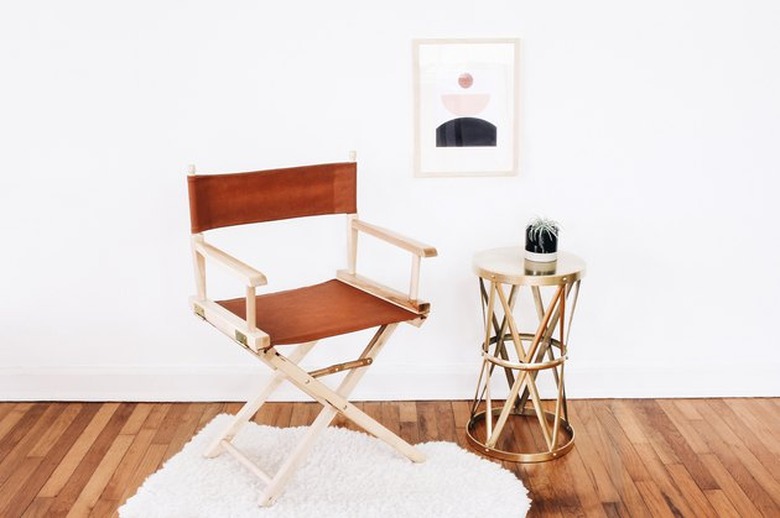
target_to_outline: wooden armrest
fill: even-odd
[[[389,243],[409,251],[421,257],[433,257],[437,256],[437,251],[435,247],[413,240],[397,233],[378,226],[367,223],[357,219],[352,220],[352,228],[383,240]]]
[[[214,259],[222,264],[236,274],[243,278],[248,286],[254,287],[267,284],[267,280],[264,274],[220,249],[201,240],[194,239],[193,242],[193,247],[196,253],[209,258]]]
[[[337,279],[356,288],[376,296],[395,305],[423,316],[427,316],[430,310],[430,305],[428,302],[410,299],[408,295],[378,283],[365,277],[355,274],[350,273],[346,270],[339,270],[337,273]]]
[[[249,348],[255,352],[268,348],[271,344],[269,335],[260,329],[249,327],[247,323],[220,305],[210,300],[202,300],[192,297],[190,300],[190,304],[195,314],[207,321],[222,332],[244,346]]]

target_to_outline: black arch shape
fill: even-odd
[[[497,130],[496,126],[489,122],[482,119],[467,117],[462,117],[448,121],[440,125],[436,130],[436,147],[495,147],[497,140]]]

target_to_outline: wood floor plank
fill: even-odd
[[[70,507],[66,516],[75,518],[89,515],[109,481],[113,473],[129,448],[133,441],[133,437],[119,434],[111,444],[110,448],[102,458],[75,501]]]
[[[0,402],[0,426],[5,417],[14,410],[18,403],[14,403]]]
[[[24,404],[20,403],[7,403],[3,405],[7,410],[0,421],[0,449],[0,458],[3,458],[8,451],[3,449],[3,445],[9,449],[13,446],[10,442],[13,439],[6,439],[6,435],[13,430],[17,423],[22,420],[33,405],[29,403]],[[35,420],[35,416],[27,419]],[[42,412],[43,408],[39,410]]]
[[[160,444],[151,444],[138,464],[136,469],[132,474],[122,495],[119,499],[120,505],[125,502],[128,498],[134,494],[146,478],[157,470],[164,457],[168,445]]]
[[[697,400],[575,400],[569,402],[569,419],[576,431],[575,449],[557,460],[536,464],[500,463],[523,481],[534,502],[528,517],[695,516],[780,516],[780,437],[780,399],[721,398]],[[163,461],[180,450],[192,436],[219,413],[236,412],[240,403],[0,403],[0,517],[116,516],[116,510]],[[445,439],[466,446],[465,428],[470,412],[470,401],[357,402],[357,406],[411,443]],[[255,420],[273,426],[308,425],[321,408],[317,403],[267,403]],[[525,422],[513,419],[505,447],[544,446],[544,439]],[[350,421],[337,419],[335,425],[357,428]]]
[[[419,428],[417,423],[407,422],[402,422],[399,424],[400,432],[400,436],[409,443],[413,445],[425,442],[420,439],[420,435]]]
[[[456,430],[456,435],[455,442],[461,447],[468,450],[468,443],[466,430],[470,416],[471,402],[465,401],[452,401],[451,404],[453,412],[453,418],[455,422]]]
[[[0,487],[14,472],[13,466],[21,464],[32,446],[35,445],[51,424],[64,409],[63,405],[52,405],[41,404],[31,407],[17,423],[0,444]]]
[[[465,428],[470,418],[471,402],[467,401],[452,401],[450,402],[455,423],[457,429]]]
[[[416,422],[417,420],[417,411],[416,402],[412,401],[404,401],[399,403],[399,418],[401,423]]]
[[[293,409],[290,417],[289,426],[293,427],[306,426],[310,424],[309,407],[312,403],[307,403],[296,404]]]
[[[83,515],[92,518],[106,518],[112,516],[117,508],[119,507],[119,502],[105,499],[101,497],[94,506],[91,510],[88,515]]]
[[[161,403],[163,404],[154,405],[144,421],[142,427],[148,429],[158,430],[165,419],[167,415],[174,405],[170,403]]]
[[[627,463],[620,456],[621,450],[616,448],[608,431],[603,424],[603,420],[599,418],[598,414],[606,412],[609,402],[599,401],[582,401],[582,405],[584,408],[581,414],[594,415],[594,419],[590,420],[590,436],[593,440],[590,445],[606,462],[607,480],[610,480],[618,495],[618,499],[612,502],[620,514],[637,517],[651,517],[649,511],[638,489],[627,468]],[[633,456],[630,462],[631,469],[637,471],[639,468]]]
[[[597,518],[606,517],[607,515],[602,502],[598,494],[597,488],[599,481],[593,478],[592,471],[588,470],[578,448],[576,447],[563,458],[568,464],[568,468],[571,473],[571,479],[572,489],[579,499],[582,510],[585,516]]]
[[[144,429],[139,431],[136,435],[128,436],[132,438],[132,442],[126,453],[120,466],[118,466],[105,488],[101,497],[107,500],[114,501],[118,501],[123,494],[129,482],[152,443],[155,434],[154,430]]]
[[[768,414],[763,411],[763,407],[759,402],[760,400],[742,398],[733,400],[729,399],[724,401],[730,408],[754,433],[760,437],[765,438],[764,443],[769,450],[776,455],[780,455],[780,410],[773,415]],[[778,422],[774,423],[773,418],[777,418]]]
[[[775,423],[775,425],[780,426],[780,403],[780,398],[757,398],[753,400],[755,404],[765,409],[766,415],[768,419]]]
[[[674,402],[684,416],[688,420],[699,420],[704,419],[698,411],[697,407],[702,400],[680,398],[682,399],[658,400],[660,405],[666,402]]]
[[[233,415],[237,413],[243,406],[245,402],[228,402],[224,404],[224,412]]]
[[[543,465],[537,464],[524,464],[504,463],[504,467],[516,473],[516,476],[522,480],[533,496],[533,501],[528,516],[529,518],[544,517],[559,517],[563,518],[564,516],[555,498],[554,491],[548,477],[548,470]]]
[[[368,415],[372,418],[376,420],[381,421],[382,415],[382,403],[378,401],[367,401],[362,403],[362,410]]]
[[[636,481],[636,486],[644,501],[651,515],[655,518],[673,518],[681,514],[675,514],[670,506],[664,495],[653,480],[644,479]]]
[[[714,516],[717,514],[710,504],[705,494],[696,483],[684,465],[680,464],[666,466],[671,476],[670,490],[675,490],[679,487],[679,491],[674,491],[681,496],[673,502],[677,509],[681,510],[683,516]],[[685,512],[685,508],[690,508],[690,513]]]
[[[201,429],[210,422],[218,415],[224,413],[224,403],[205,403],[204,406],[203,412],[197,426],[197,430]],[[270,421],[260,421],[264,424],[270,424]]]
[[[619,416],[615,415],[612,404],[601,406],[595,409],[596,416],[602,424],[604,430],[613,448],[617,449],[617,452],[624,468],[633,481],[648,480],[650,477],[644,462],[639,456],[630,439],[624,431],[619,420]],[[634,432],[641,435],[644,439],[644,435],[639,432]]]
[[[640,421],[634,410],[635,405],[633,401],[629,400],[614,400],[610,406],[615,420],[623,430],[629,441],[634,445],[648,443],[650,442],[645,432],[645,428]]]
[[[771,451],[768,447],[764,437],[760,437],[754,433],[753,428],[736,414],[731,407],[721,400],[707,402],[728,426],[736,437],[738,437],[742,443],[753,455],[757,459],[762,459],[761,464],[776,482],[769,489],[776,488],[780,489],[780,485],[776,484],[780,481],[780,458]]]
[[[49,511],[53,503],[53,498],[35,498],[33,502],[26,508],[21,516],[23,518],[51,518],[52,516]]]
[[[268,402],[263,405],[255,415],[253,421],[259,424],[267,424],[273,421],[275,415],[278,411],[279,407],[279,403],[268,403]]]
[[[734,433],[720,414],[708,401],[699,408],[706,420],[709,427],[717,436],[713,441],[719,440],[725,447],[720,448],[717,454],[731,473],[744,473],[741,479],[747,485],[751,479],[756,482],[758,487],[750,488],[758,500],[754,500],[760,509],[775,512],[780,511],[780,484],[769,471],[762,462],[756,458],[746,445],[742,437]]]
[[[640,414],[644,418],[647,428],[657,431],[680,462],[684,463],[700,488],[704,490],[709,489],[716,489],[717,485],[699,459],[697,454],[690,445],[682,433],[655,400],[642,400],[640,404]]]
[[[755,481],[748,474],[743,471],[733,473],[723,465],[717,455],[713,453],[702,455],[702,461],[709,470],[719,485],[719,490],[722,490],[734,507],[744,516],[763,516],[754,502],[753,498],[758,496],[761,501],[765,501],[765,497],[757,495],[752,489],[755,487]],[[748,488],[747,494],[742,486]],[[766,509],[772,509],[769,505]],[[705,490],[706,493],[712,490]]]
[[[163,419],[156,428],[158,429],[153,440],[153,444],[163,444],[168,445],[176,434],[187,410],[188,403],[173,403]]]
[[[677,512],[684,516],[701,516],[701,514],[697,515],[690,504],[689,496],[671,481],[669,469],[670,466],[677,466],[674,464],[665,465],[661,460],[656,451],[651,444],[643,443],[634,446],[639,456],[645,464],[649,475],[648,479],[653,481],[667,502],[669,507],[672,512]],[[701,490],[696,487],[696,489],[700,494]]]
[[[17,462],[15,470],[0,487],[0,516],[19,516],[24,510],[26,505],[17,503],[15,496],[23,492],[28,478],[33,474],[43,460],[39,457],[23,457],[22,460]]]
[[[270,424],[276,427],[286,427],[290,426],[290,420],[292,415],[293,405],[287,404],[280,404],[279,410],[276,414],[274,422]],[[227,408],[224,408],[223,411],[227,413]]]
[[[27,479],[23,490],[16,493],[10,501],[9,508],[23,510],[32,502],[39,499],[38,494],[42,487],[46,484],[65,456],[93,419],[99,408],[99,404],[78,404],[73,407],[80,407],[80,412],[54,443],[31,476]],[[52,505],[50,499],[44,499],[49,503],[36,505],[36,508],[47,509]]]
[[[715,512],[713,516],[717,516],[721,518],[741,518],[744,516],[737,511],[723,490],[717,489],[719,490],[708,490],[706,493],[707,498]]]
[[[436,420],[439,440],[451,442],[456,442],[456,424],[452,410],[452,404],[448,401],[436,401],[433,403],[436,416]]]
[[[133,411],[136,405],[135,403],[120,403],[113,413],[77,466],[72,472],[69,478],[56,495],[54,503],[51,508],[52,514],[65,514],[72,507],[84,490],[106,455],[111,452],[114,444],[119,436],[122,427]]]
[[[68,482],[73,473],[92,447],[96,439],[119,407],[118,403],[102,404],[99,409],[62,460],[37,496],[45,498],[57,496],[59,492]]]
[[[678,473],[682,481],[687,482],[691,477],[680,463],[671,463],[670,460],[678,457],[663,437],[651,424],[637,415],[635,411],[639,404],[635,401],[617,401],[612,404],[612,408],[619,408],[621,412],[615,412],[615,418],[622,423],[623,419],[631,419],[631,426],[632,434],[628,437],[632,445],[645,467],[650,478],[656,486],[645,486],[643,494],[644,500],[653,499],[657,496],[656,492],[660,493],[669,509],[674,515],[691,516],[709,516],[712,512],[703,494],[693,480],[684,488],[680,487],[680,483],[675,484],[670,478],[671,473],[673,478],[675,469],[682,467],[683,472]],[[688,477],[682,479],[684,473]],[[653,506],[659,503],[654,501]]]
[[[385,427],[395,434],[400,434],[400,412],[397,405],[390,402],[380,402],[381,410],[381,417],[379,420]]]
[[[773,506],[771,499],[759,485],[751,474],[712,428],[705,422],[699,432],[708,443],[714,453],[700,456],[702,462],[716,481],[719,488],[723,490],[738,510],[755,510],[753,516],[760,516],[764,515],[758,509],[771,510]]]
[[[440,440],[438,427],[436,410],[434,402],[430,401],[417,402],[418,420],[420,439],[422,442],[435,441]]]
[[[620,503],[620,495],[610,475],[610,467],[607,462],[609,458],[599,446],[603,437],[597,436],[600,430],[597,425],[597,420],[584,403],[570,405],[570,418],[575,430],[575,449],[581,457],[584,465],[591,479],[599,482],[593,486],[602,504]],[[610,507],[604,509],[608,511]]]
[[[692,450],[698,455],[710,452],[706,443],[701,437],[691,423],[692,421],[699,422],[703,421],[699,413],[692,413],[689,402],[686,401],[682,406],[677,401],[671,400],[658,401],[660,407],[679,431]],[[677,462],[664,462],[667,464],[674,464],[679,463],[679,459]],[[697,416],[697,419],[691,419],[691,415]]]
[[[120,435],[130,435],[139,433],[139,432],[148,418],[150,414],[155,407],[155,405],[150,403],[138,403],[130,416],[125,423],[123,427],[120,431]]]
[[[549,470],[548,479],[552,487],[555,500],[559,508],[564,516],[585,516],[584,508],[581,496],[576,490],[576,485],[574,479],[576,475],[572,468],[572,464],[576,461],[575,457],[567,454],[563,457],[549,462]]]
[[[203,405],[192,403],[185,405],[182,413],[178,414],[178,424],[168,443],[165,456],[166,460],[174,455],[181,450],[184,446],[195,434],[198,428],[198,424],[204,409]]]
[[[27,457],[45,457],[55,443],[57,438],[65,431],[81,412],[82,405],[78,404],[72,404],[65,407],[62,413],[58,416],[54,422],[50,424],[36,444],[27,452]]]

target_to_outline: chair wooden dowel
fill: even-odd
[[[328,367],[308,372],[308,374],[314,378],[316,378],[341,372],[345,370],[349,370],[367,366],[373,364],[373,359],[369,358],[355,360],[332,365]]]
[[[248,330],[252,332],[256,330],[256,288],[253,286],[246,286],[246,321]]]
[[[410,300],[416,301],[418,297],[420,272],[421,257],[417,255],[412,255],[412,266],[410,286],[409,295]]]
[[[348,272],[353,275],[356,273],[357,263],[358,230],[354,228],[353,223],[357,217],[356,213],[347,217],[347,246]]]
[[[259,468],[250,460],[246,457],[228,441],[224,440],[221,445],[227,451],[243,465],[268,485],[272,482],[272,478]]]

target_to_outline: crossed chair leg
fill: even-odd
[[[316,342],[300,345],[286,358],[273,347],[256,353],[250,351],[277,372],[270,382],[252,399],[245,404],[225,431],[217,437],[204,453],[205,457],[216,457],[225,450],[267,484],[259,502],[260,506],[271,506],[283,491],[290,478],[306,457],[322,431],[340,414],[354,422],[365,430],[393,447],[413,462],[422,462],[426,459],[422,453],[352,404],[347,399],[390,336],[399,324],[381,326],[358,359],[311,372],[301,369],[298,364],[314,346]],[[323,408],[302,439],[288,456],[274,476],[270,476],[236,448],[231,441],[240,430],[257,412],[284,380],[288,380],[321,404]],[[351,369],[335,391],[321,382],[316,378]]]

